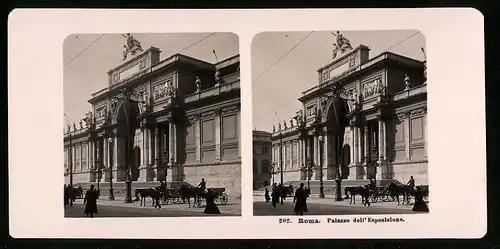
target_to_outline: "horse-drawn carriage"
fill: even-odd
[[[429,190],[427,185],[420,185],[413,189],[406,185],[393,183],[391,183],[385,186],[373,187],[369,185],[354,187],[346,187],[345,192],[346,198],[350,198],[351,200],[350,204],[355,203],[355,195],[362,195],[362,201],[364,204],[366,199],[374,203],[381,201],[386,201],[390,202],[397,201],[398,205],[403,204],[409,205],[411,201],[417,194],[421,194],[425,200],[428,196]],[[404,197],[400,203],[400,196]],[[352,195],[349,197],[348,193]]]
[[[161,204],[166,205],[169,203],[174,204],[183,204],[188,203],[189,207],[191,207],[191,197],[194,201],[192,206],[201,206],[201,200],[206,199],[207,191],[203,191],[197,187],[185,185],[181,185],[180,187],[174,188],[157,187],[153,188],[143,189],[136,189],[135,191],[136,201],[141,200],[141,206],[144,205],[145,207],[146,197],[152,197],[154,206],[155,201],[161,202]],[[226,188],[211,188],[212,192],[214,195],[214,201],[218,202],[223,205],[226,205],[228,201],[228,197],[225,192]]]

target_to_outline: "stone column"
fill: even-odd
[[[176,126],[173,122],[172,120],[169,120],[169,160],[169,165],[172,166],[171,163],[171,159],[173,158],[175,163],[177,163],[176,144]],[[168,182],[171,182],[175,180],[175,178],[174,174],[176,165],[169,170],[168,169],[166,178]]]
[[[362,148],[362,140],[361,128],[358,126],[355,127],[356,137],[356,144],[357,154],[356,161],[359,165],[362,161],[362,157],[363,153]]]
[[[368,136],[369,136],[369,127],[366,123],[363,127],[363,162],[362,167],[363,175],[363,179],[368,179],[368,169],[367,164],[368,166],[369,152],[369,148],[370,148]]]
[[[144,141],[143,139],[144,145],[144,164],[147,168],[148,167],[151,165],[150,158],[150,140],[150,131],[148,127],[144,128]]]
[[[112,167],[115,171],[114,170],[113,175],[114,179],[118,179],[118,167],[117,169],[118,163],[118,138],[116,132],[115,132],[113,136],[113,145],[112,143],[113,149],[113,154]]]
[[[385,127],[386,125],[384,120],[379,115],[378,120],[378,152],[379,150],[378,166],[376,178],[379,179],[388,179],[388,172],[387,165],[385,159]]]
[[[221,118],[221,115],[220,117],[221,111],[222,110],[218,109],[216,110],[215,111],[215,115],[216,115],[214,119],[215,131],[215,160],[221,161]]]
[[[194,124],[195,135],[196,153],[196,160],[197,162],[201,162],[201,120],[197,117]],[[217,151],[216,152],[217,154]]]
[[[406,160],[409,161],[411,157],[410,152],[410,121],[408,115],[409,114],[405,114],[404,119],[404,130],[405,148]]]
[[[109,141],[104,136],[103,141],[103,164],[102,173],[103,177],[100,181],[107,182],[110,176],[109,175],[108,166],[109,168]]]
[[[349,143],[350,145],[350,157],[349,174],[348,179],[357,179],[358,175],[358,172],[356,160],[357,149],[355,143],[356,145],[356,128],[355,123],[351,120],[350,127],[350,131],[351,135]]]
[[[149,163],[151,167],[154,167],[155,163],[155,156],[156,158],[155,151],[155,142],[154,144],[155,138],[155,130],[151,129],[149,129],[149,137],[148,135],[149,143]]]

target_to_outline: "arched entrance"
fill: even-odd
[[[117,128],[117,171],[118,169],[117,181],[125,181],[127,177],[128,169],[131,168],[131,180],[136,181],[138,177],[138,166],[136,161],[137,150],[134,150],[135,132],[139,125],[137,120],[137,116],[139,113],[139,108],[137,104],[131,101],[121,100],[116,118]]]
[[[334,171],[328,173],[329,176],[336,177],[337,171],[337,167],[341,166],[339,172],[341,174],[340,177],[345,178],[348,174],[348,164],[351,162],[346,162],[343,158],[350,158],[350,149],[344,150],[344,137],[345,129],[348,125],[348,121],[346,117],[348,110],[347,100],[337,97],[333,97],[328,102],[324,114],[326,114],[326,127],[328,139],[328,154],[331,155],[333,167],[327,169]]]

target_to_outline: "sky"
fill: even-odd
[[[64,79],[64,102],[65,124],[75,122],[77,125],[79,120],[83,119],[86,113],[91,110],[91,105],[87,102],[92,94],[108,86],[108,78],[107,71],[121,64],[123,55],[122,53],[126,40],[121,34],[106,34],[97,40],[102,34],[74,34],[66,38],[63,45]],[[208,36],[213,33],[142,33],[131,33],[140,42],[144,50],[152,46],[159,48],[162,52],[159,57],[161,61]],[[230,57],[239,54],[239,41],[237,35],[230,33],[216,33],[180,53],[215,64],[216,60],[212,50],[216,51],[219,61]]]
[[[318,69],[333,61],[332,56],[333,44],[336,38],[328,31],[315,31],[278,62],[277,61],[312,31],[306,32],[270,32],[260,33],[255,36],[252,43],[252,72],[253,128],[257,130],[272,131],[272,125],[278,123],[277,112],[281,123],[285,120],[289,121],[302,106],[298,100],[302,92],[318,84]],[[420,47],[426,48],[424,35],[416,30],[384,30],[382,31],[340,31],[350,42],[354,49],[362,43],[370,48],[370,58],[374,58],[386,50],[395,53],[418,60],[423,61],[424,57]],[[339,52],[337,59],[341,56]]]

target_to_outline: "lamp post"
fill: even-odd
[[[109,192],[108,199],[110,200],[114,200],[115,198],[114,199],[113,181],[113,154],[112,145],[114,141],[112,137],[108,138],[108,140],[110,145],[109,148],[109,170],[110,177],[109,184]]]
[[[336,201],[342,201],[341,190],[341,185],[342,179],[340,173],[341,162],[337,164],[336,172],[336,176],[335,180],[336,184],[336,192],[335,197],[336,195]],[[339,157],[342,158],[342,156]]]
[[[100,196],[100,191],[99,187],[100,179],[102,175],[102,171],[99,160],[98,158],[96,161],[97,178],[97,186],[98,196]]]
[[[309,192],[310,190],[310,180],[312,176],[313,171],[314,173],[314,168],[312,160],[310,158],[306,158],[306,166],[302,169],[307,175],[307,185]]]
[[[324,192],[323,179],[323,142],[323,136],[320,135],[318,138],[320,143],[320,157],[319,161],[320,179],[320,187],[319,198],[325,198]]]

